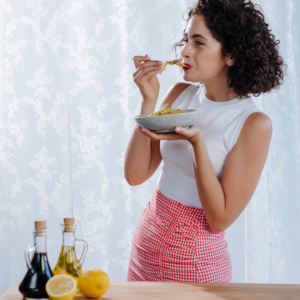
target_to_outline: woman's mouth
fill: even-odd
[[[188,70],[192,68],[192,66],[190,64],[184,63],[187,67],[183,67],[184,70]]]

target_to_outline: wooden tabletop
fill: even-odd
[[[99,300],[148,300],[153,299],[176,300],[218,300],[228,300],[232,299],[236,300],[241,299],[246,300],[250,299],[261,300],[277,300],[300,299],[300,285],[292,284],[219,284],[215,283],[211,284],[199,283],[185,283],[163,282],[110,282],[110,286],[108,290]],[[19,282],[17,282],[0,297],[0,300],[23,300],[22,296],[18,290]],[[78,295],[74,299],[88,299],[82,295]]]

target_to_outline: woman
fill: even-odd
[[[279,56],[278,43],[265,22],[263,14],[248,0],[200,0],[189,12],[188,22],[182,40],[174,46],[182,46],[181,51],[182,62],[189,67],[183,69],[185,82],[178,83],[171,87],[161,102],[159,110],[166,108],[200,108],[204,111],[201,120],[187,130],[176,126],[175,133],[157,134],[141,127],[135,128],[127,149],[125,159],[125,178],[130,185],[139,185],[151,177],[163,160],[162,172],[152,198],[145,208],[134,235],[128,271],[127,280],[150,281],[231,282],[232,274],[231,262],[224,236],[227,228],[235,221],[245,208],[253,195],[267,158],[272,132],[272,125],[268,116],[264,114],[249,95],[257,96],[279,87],[283,80],[284,68],[283,59]],[[153,114],[159,91],[159,83],[156,75],[160,72],[162,64],[153,61],[147,56],[134,56],[136,72],[132,75],[143,97],[140,114]]]

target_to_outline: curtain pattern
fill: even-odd
[[[151,199],[161,168],[145,183],[136,187],[129,186],[124,178],[123,165],[125,150],[135,125],[133,117],[139,113],[141,97],[132,79],[134,68],[132,56],[148,54],[153,59],[163,61],[175,57],[171,50],[173,43],[179,40],[185,25],[182,15],[196,1],[186,0],[115,0],[111,1],[95,0],[45,0],[0,1],[0,171],[0,295],[11,285],[24,277],[26,270],[23,252],[27,245],[32,243],[33,220],[47,219],[48,229],[48,255],[52,269],[58,258],[62,240],[60,223],[64,217],[75,216],[77,225],[76,236],[87,240],[89,248],[83,268],[100,268],[107,272],[111,280],[125,280],[133,233],[146,203]],[[300,124],[299,93],[300,41],[297,15],[300,11],[299,1],[260,0],[256,2],[261,5],[272,30],[281,43],[279,48],[289,68],[284,84],[279,91],[253,98],[273,121],[273,135],[269,156],[258,186],[251,202],[235,223],[228,229],[226,235],[233,266],[233,282],[284,283],[300,283],[298,271],[300,267],[299,201],[300,189]],[[179,68],[170,66],[159,78],[161,87],[158,103],[171,84],[182,80]]]

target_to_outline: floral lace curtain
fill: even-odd
[[[134,55],[148,54],[154,59],[163,61],[174,57],[171,49],[174,42],[179,40],[185,25],[181,15],[196,1],[188,0],[68,0],[43,0],[9,1],[0,0],[0,171],[0,295],[11,285],[24,277],[26,270],[23,252],[26,247],[33,242],[32,233],[34,220],[46,219],[48,227],[48,255],[52,268],[57,261],[62,241],[60,224],[64,217],[75,216],[77,226],[76,236],[87,240],[89,248],[83,268],[101,268],[107,272],[111,280],[125,280],[133,233],[146,203],[151,199],[161,168],[143,185],[132,187],[124,180],[123,163],[125,150],[135,125],[133,117],[139,113],[141,98],[139,92],[131,78],[135,68],[131,59]],[[299,275],[300,263],[299,205],[300,185],[300,129],[299,90],[300,50],[299,21],[300,3],[296,0],[260,0],[264,13],[276,37],[281,40],[280,48],[288,67],[288,74],[283,85],[279,91],[254,99],[273,121],[273,137],[268,159],[255,194],[249,205],[239,218],[227,231],[227,239],[233,266],[233,282],[284,283],[300,283]],[[172,83],[182,80],[178,68],[171,67],[159,78],[161,86],[159,101]]]

